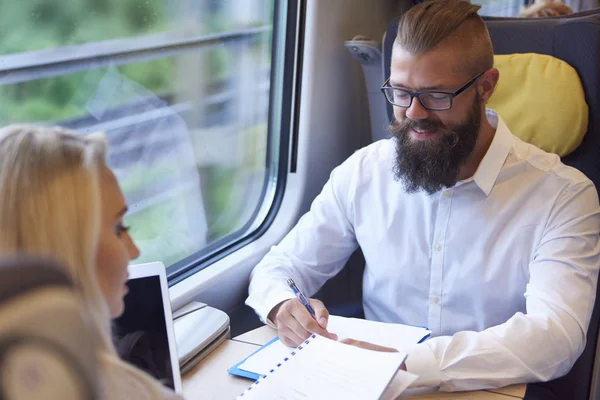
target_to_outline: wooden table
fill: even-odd
[[[227,369],[243,359],[274,338],[276,334],[275,330],[267,326],[259,328],[226,341],[184,376],[183,381],[184,397],[189,400],[197,399],[226,400],[236,399],[253,381],[228,374]],[[420,399],[443,400],[507,400],[522,399],[525,393],[526,385],[514,385],[506,388],[482,391],[445,393],[430,389],[408,389],[399,399],[404,400]]]

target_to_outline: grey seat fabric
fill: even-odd
[[[97,366],[94,341],[91,336],[72,283],[56,264],[38,259],[19,257],[0,259],[0,398],[5,400],[44,399],[52,400],[65,399],[98,399],[98,389],[96,380]]]
[[[565,164],[575,167],[587,175],[594,183],[599,190],[600,188],[600,9],[560,17],[536,19],[484,17],[490,33],[495,54],[530,53],[539,53],[553,56],[567,62],[578,72],[585,92],[586,101],[589,107],[589,122],[587,132],[581,145],[572,153],[561,159]],[[600,291],[597,290],[596,302],[588,331],[587,342],[584,352],[567,375],[552,382],[528,385],[527,398],[547,398],[552,395],[560,399],[589,399],[593,373],[594,356],[596,351],[600,321]],[[397,22],[389,26],[383,44],[383,74],[381,82],[389,75],[391,52],[397,29]],[[389,122],[393,115],[391,105],[387,104],[387,118]]]

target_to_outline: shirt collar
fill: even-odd
[[[490,109],[486,109],[486,116],[489,122],[496,130],[493,140],[488,150],[479,165],[473,177],[466,181],[473,180],[485,194],[487,196],[489,195],[503,166],[512,145],[512,134],[500,116],[494,111]]]

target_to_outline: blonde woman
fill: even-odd
[[[127,268],[128,262],[139,256],[139,251],[133,242],[122,219],[127,209],[123,195],[115,177],[106,164],[107,143],[100,137],[82,137],[62,128],[20,125],[0,128],[0,253],[24,252],[52,258],[62,263],[76,284],[89,315],[99,344],[98,354],[101,365],[100,387],[102,399],[181,399],[178,395],[164,387],[147,374],[120,360],[111,339],[111,320],[122,314],[124,306],[123,298],[126,293]]]

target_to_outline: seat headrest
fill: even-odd
[[[97,376],[96,344],[88,325],[71,281],[58,265],[45,260],[18,257],[0,259],[0,398],[5,400],[46,399],[98,399]]]
[[[562,157],[571,153],[581,144],[586,133],[588,124],[588,110],[583,89],[577,72],[567,63],[552,56],[530,53],[524,54],[494,55],[494,66],[499,70],[500,76],[497,86],[487,105],[499,113],[515,136],[548,152],[554,153]]]
[[[45,286],[56,286],[72,288],[73,284],[71,280],[66,274],[62,272],[59,266],[53,262],[28,256],[17,256],[13,257],[6,257],[0,258],[0,274],[2,278],[0,281],[0,304],[15,296]]]

